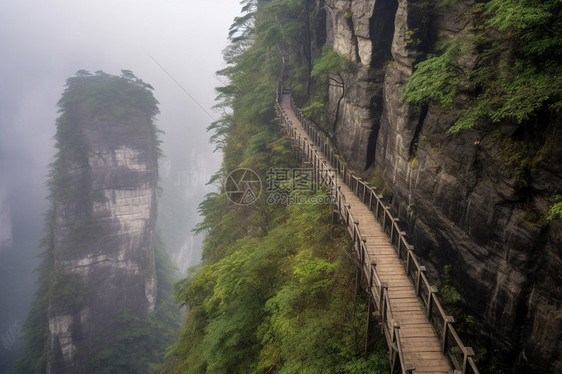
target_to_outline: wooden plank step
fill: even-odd
[[[443,373],[451,374],[452,372],[448,363],[441,363],[440,360],[432,360],[428,361],[428,365],[423,364],[420,362],[416,362],[416,368],[414,372],[416,374],[445,374]]]
[[[424,319],[423,323],[427,322],[425,311],[419,310],[405,310],[400,307],[401,306],[392,305],[394,318],[397,320],[420,319]]]
[[[375,250],[376,252],[375,256],[385,258],[392,258],[400,261],[397,254],[394,249],[395,248],[381,246],[373,245],[369,243],[366,243],[367,250]]]
[[[374,253],[375,256],[380,255],[385,255],[392,256],[398,259],[398,256],[392,247],[387,247],[383,245],[379,245],[367,242],[366,245],[367,251],[371,252],[375,252]]]
[[[398,257],[392,248],[387,248],[380,246],[379,247],[372,245],[367,244],[366,247],[369,254],[376,258],[377,257],[385,256],[392,257],[401,262],[398,258]]]
[[[366,224],[371,223],[371,218],[374,222],[374,217],[373,212],[369,211],[368,209],[365,211],[361,210],[357,210],[357,213],[353,214],[353,209],[354,207],[352,206],[351,210],[354,217],[355,218],[359,220],[364,219]],[[360,228],[361,226],[361,221],[360,223]],[[371,227],[375,228],[374,226]]]
[[[389,248],[384,246],[378,245],[374,245],[370,243],[367,243],[366,246],[368,252],[372,252],[375,257],[380,255],[381,256],[391,256],[399,260],[398,257],[393,248]]]
[[[435,334],[432,328],[426,324],[421,324],[419,325],[406,325],[400,328],[400,335],[406,337],[435,337]]]
[[[381,275],[402,275],[406,276],[406,274],[401,264],[397,262],[398,263],[391,263],[379,264],[377,261],[376,269],[378,274]],[[373,259],[376,261],[376,257]]]
[[[434,351],[430,352],[424,351],[408,351],[408,357],[413,358],[414,358],[414,362],[430,361],[435,360],[443,360],[444,358],[443,354],[439,351]]]
[[[416,313],[421,313],[425,316],[424,310],[420,309],[420,306],[410,303],[400,303],[401,300],[395,300],[392,304],[391,306],[394,313],[396,313],[401,312],[407,314],[405,315]],[[396,319],[404,319],[404,316],[398,316],[397,314]]]
[[[393,260],[398,264],[402,265],[403,267],[402,262],[395,253],[394,253],[392,249],[385,248],[381,247],[377,248],[377,247],[372,248],[374,247],[369,248],[369,246],[367,246],[367,251],[369,252],[373,252],[372,255],[375,258],[379,258],[382,260]]]
[[[390,280],[397,280],[402,279],[406,280],[409,279],[404,271],[401,270],[399,264],[394,264],[392,269],[388,269],[385,267],[389,265],[381,265],[378,263],[376,258],[372,258],[376,263],[375,269],[378,275],[386,278]],[[413,289],[413,284],[412,287]]]
[[[401,272],[399,268],[398,269],[396,268],[387,270],[387,269],[383,270],[381,269],[377,266],[376,270],[379,277],[382,280],[388,283],[389,283],[386,279],[397,281],[395,280],[400,279],[396,277],[401,273],[399,272]],[[402,279],[406,280],[405,273],[403,278]]]
[[[402,274],[406,277],[406,273],[404,267],[401,263],[401,262],[396,259],[395,261],[391,261],[387,259],[380,259],[380,264],[378,261],[377,264],[377,272],[380,273]],[[377,256],[374,256],[373,260],[378,260]]]
[[[376,221],[373,216],[372,220],[366,220],[362,227],[360,226],[361,231],[366,235],[375,237],[387,240],[388,241],[389,237],[379,227],[376,227],[380,224]]]
[[[402,265],[396,260],[393,261],[388,259],[380,259],[375,256],[372,260],[376,261],[376,269],[378,274],[394,275],[398,275],[398,274],[406,276],[405,272]]]
[[[423,324],[427,322],[427,319],[424,317],[419,317],[401,318],[396,318],[395,316],[395,320],[399,322],[401,327],[403,327],[409,325],[416,325]]]
[[[432,337],[412,337],[404,338],[403,340],[403,344],[410,345],[410,346],[424,344],[433,339],[436,344],[438,344],[438,340],[436,336]]]
[[[406,279],[402,280],[395,280],[394,282],[390,283],[389,284],[389,292],[401,291],[406,290],[411,291],[415,293],[412,289],[411,285],[409,283]]]
[[[396,279],[396,276],[399,275],[403,274],[406,279],[407,279],[404,272],[400,269],[399,265],[394,266],[391,268],[382,268],[377,265],[376,269],[377,273],[381,279],[381,280],[386,281],[385,279],[387,278],[392,279]]]
[[[387,240],[389,239],[387,235],[379,228],[375,226],[379,224],[375,222],[373,217],[373,222],[369,224],[363,224],[365,225],[361,226],[361,222],[359,225],[362,232],[362,235],[376,237],[383,238]]]
[[[407,287],[400,287],[398,288],[389,290],[389,295],[391,299],[391,304],[394,305],[404,304],[405,303],[410,302],[415,305],[417,304],[418,299],[415,294],[415,291],[412,290]],[[392,301],[392,294],[399,294],[401,295],[400,300]],[[381,282],[385,282],[384,278]],[[422,305],[424,304],[419,304]]]
[[[402,342],[402,348],[403,352],[412,352],[423,353],[423,357],[426,358],[428,353],[432,353],[436,352],[441,354],[441,349],[440,345],[436,342],[426,342],[413,345],[407,344],[407,339],[403,339],[405,340],[400,342]]]
[[[403,291],[395,291],[389,292],[389,297],[391,301],[391,304],[393,299],[404,299],[406,298],[411,299],[415,298],[415,294],[413,290],[405,290]]]
[[[388,250],[381,251],[379,250],[375,250],[374,254],[373,252],[373,257],[381,261],[381,265],[385,262],[389,262],[399,264],[403,266],[401,261],[397,256],[396,254],[391,252]],[[369,253],[369,249],[368,247],[368,251]]]
[[[362,238],[366,240],[366,262],[376,261],[377,265],[375,269],[381,281],[388,283],[390,301],[394,319],[400,323],[399,333],[401,337],[402,347],[406,361],[416,364],[416,374],[430,373],[437,374],[451,373],[450,363],[440,351],[440,344],[432,326],[427,319],[423,303],[416,296],[414,289],[414,283],[407,275],[403,264],[390,241],[388,235],[382,230],[382,226],[374,216],[374,211],[361,201],[361,197],[355,196],[354,191],[344,184],[342,175],[337,173],[338,183],[341,191],[350,207],[352,216],[358,223]],[[301,138],[308,137],[290,105],[290,95],[284,95],[281,102],[282,109],[295,126],[297,133]],[[319,160],[329,168],[334,168],[327,160],[326,155],[318,152]],[[367,265],[362,271],[366,272],[371,271]],[[376,304],[380,300],[375,300]]]
[[[413,284],[411,280],[408,277],[396,275],[390,276],[386,275],[388,276],[385,276],[386,281],[389,283],[390,287],[395,286],[396,282],[400,282],[400,284],[407,284],[408,286],[413,288]]]
[[[375,255],[373,259],[377,261],[377,268],[384,269],[388,267],[397,267],[402,270],[403,270],[403,266],[400,261],[396,258],[386,257],[377,256]],[[401,272],[405,275],[405,270]]]
[[[395,319],[401,321],[408,322],[409,320],[418,319],[422,319],[424,320],[418,324],[426,323],[427,322],[427,318],[425,316],[425,312],[424,314],[421,310],[415,311],[404,311],[398,308],[393,308],[393,314]],[[409,323],[407,324],[411,324],[413,323]]]
[[[388,282],[389,286],[389,292],[393,292],[396,290],[403,290],[408,289],[406,290],[411,290],[411,284],[406,280],[395,280],[392,282]]]
[[[393,312],[402,312],[406,313],[413,312],[420,312],[422,311],[422,307],[418,303],[414,303],[408,302],[408,298],[403,300],[396,300],[392,301],[392,303],[391,307],[393,308]]]
[[[444,358],[442,359],[432,360],[428,360],[418,359],[415,361],[416,367],[415,373],[447,373],[451,374],[452,372],[449,362]]]

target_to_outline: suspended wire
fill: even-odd
[[[169,76],[198,106],[214,121],[216,120],[195,98],[184,88],[178,80],[177,80],[153,57],[148,51],[144,50],[147,55]]]

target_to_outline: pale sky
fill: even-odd
[[[238,0],[102,0],[94,1],[72,0],[3,0],[0,9],[0,87],[0,128],[29,145],[32,159],[44,159],[52,145],[45,149],[48,140],[54,133],[55,106],[60,96],[66,79],[80,69],[92,71],[103,70],[108,73],[119,74],[121,69],[128,69],[155,88],[154,94],[161,104],[158,124],[173,138],[176,127],[191,128],[197,137],[203,134],[199,130],[208,126],[210,119],[161,69],[146,53],[151,55],[188,90],[195,99],[210,112],[215,95],[214,88],[221,83],[214,76],[215,71],[222,67],[222,50],[225,46],[228,29],[240,7]],[[9,148],[21,142],[1,142]]]
[[[48,164],[53,161],[55,122],[58,115],[56,104],[61,96],[66,80],[82,68],[93,73],[98,70],[118,75],[122,69],[132,70],[137,76],[154,87],[154,94],[159,103],[160,113],[156,124],[165,132],[163,149],[168,158],[163,162],[169,171],[170,161],[194,151],[208,153],[216,167],[206,165],[209,176],[219,167],[220,155],[211,153],[215,146],[208,143],[206,128],[219,114],[213,111],[215,87],[221,85],[214,73],[223,67],[222,51],[226,46],[229,27],[240,10],[239,0],[98,0],[94,1],[74,0],[2,0],[0,10],[0,187],[7,188],[18,195],[9,197],[18,209],[14,214],[30,222],[43,222],[39,215],[47,210],[45,183],[48,171]],[[189,95],[151,58],[149,54],[188,91]]]

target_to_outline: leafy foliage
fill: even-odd
[[[479,27],[479,33],[476,37],[452,40],[446,48],[442,48],[439,56],[429,55],[427,59],[418,64],[405,89],[403,100],[410,104],[426,103],[432,101],[437,101],[446,109],[454,109],[459,111],[458,121],[451,127],[450,133],[473,127],[479,120],[484,119],[496,123],[503,121],[511,121],[521,124],[532,120],[540,109],[545,106],[554,111],[558,111],[562,105],[562,69],[560,65],[562,46],[562,2],[555,0],[540,1],[536,0],[492,0],[485,4],[479,4],[474,8],[475,22]],[[468,103],[457,106],[454,102],[460,83],[470,81],[475,98]],[[478,54],[478,62],[471,72],[460,69],[456,64],[462,56],[468,54]],[[460,51],[458,45],[464,46]]]
[[[311,77],[320,77],[325,80],[329,78],[329,75],[338,73],[348,68],[350,63],[350,59],[346,56],[340,55],[333,49],[329,46],[325,46],[322,50],[321,56],[315,61],[313,69],[311,73]]]
[[[259,237],[241,234],[229,240],[229,248],[223,258],[207,261],[187,278],[176,284],[177,298],[191,308],[185,330],[177,343],[170,348],[169,355],[175,359],[174,373],[222,372],[278,372],[282,373],[309,372],[325,373],[346,371],[353,372],[352,368],[365,368],[377,361],[382,373],[386,370],[386,357],[375,356],[365,359],[360,357],[365,337],[365,302],[353,303],[353,268],[345,256],[346,241],[344,232],[328,224],[328,208],[318,204],[276,209],[267,234]],[[222,221],[234,219],[226,216]]]
[[[416,71],[411,77],[404,90],[403,101],[408,104],[418,104],[426,102],[435,101],[439,102],[445,109],[452,109],[454,106],[454,100],[458,92],[459,76],[458,69],[455,65],[461,55],[461,50],[459,42],[455,41],[446,47],[445,52],[439,56],[430,56],[424,61],[419,63],[416,67]]]
[[[73,109],[73,104],[85,101],[89,106],[89,111],[94,112],[107,111],[110,113],[120,112],[119,118],[127,115],[129,111],[141,111],[150,118],[158,114],[157,101],[152,94],[152,86],[139,79],[130,70],[122,70],[122,76],[115,76],[99,71],[93,75],[81,69],[76,76],[68,79],[64,93],[59,103],[60,111],[65,112]]]
[[[548,212],[546,217],[546,221],[549,221],[562,218],[562,195],[557,195],[555,196],[556,202],[550,208]]]
[[[264,194],[250,206],[239,206],[230,204],[225,192],[208,194],[198,209],[204,218],[197,228],[197,232],[205,232],[202,265],[190,270],[186,278],[176,283],[176,299],[189,309],[185,326],[177,342],[169,348],[166,373],[187,373],[308,372],[312,373],[349,372],[387,372],[388,364],[384,353],[362,358],[365,338],[366,301],[353,299],[354,270],[346,256],[348,245],[344,231],[329,223],[329,207],[320,205],[276,206],[268,205]],[[280,134],[274,117],[275,88],[280,66],[278,45],[288,52],[295,66],[305,66],[299,70],[291,69],[290,86],[298,88],[305,97],[312,67],[308,68],[306,62],[311,60],[310,36],[306,34],[314,17],[310,1],[282,0],[243,2],[246,14],[234,20],[230,35],[231,45],[225,50],[225,59],[229,65],[219,73],[228,79],[229,85],[217,89],[220,108],[224,110],[223,118],[211,125],[217,146],[223,150],[223,168],[212,178],[211,183],[220,183],[230,171],[243,167],[252,168],[266,181],[266,171],[271,167],[296,167],[287,138]],[[324,61],[327,69],[330,61],[341,61],[331,53]]]
[[[63,267],[57,265],[49,275],[49,289],[48,296],[52,307],[57,308],[72,309],[73,307],[83,305],[84,298],[87,294],[87,289],[86,289],[80,274],[73,272],[65,271]]]
[[[346,56],[338,54],[334,49],[327,45],[325,45],[320,56],[314,60],[313,68],[310,75],[314,80],[314,88],[311,92],[308,101],[309,105],[302,109],[306,115],[317,123],[322,124],[329,122],[327,112],[325,108],[328,100],[328,89],[331,85],[342,89],[342,98],[345,89],[344,80],[341,74],[344,71],[350,66],[350,59]],[[333,115],[337,120],[337,114]]]

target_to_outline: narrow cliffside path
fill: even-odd
[[[403,265],[390,241],[368,207],[360,201],[346,184],[341,183],[340,191],[359,225],[368,253],[367,263],[376,263],[376,270],[381,282],[388,283],[388,293],[390,300],[390,305],[394,319],[400,326],[399,331],[402,352],[404,357],[404,361],[415,365],[415,373],[452,373],[453,371],[449,362],[441,350],[441,344],[435,333],[432,325],[426,316],[426,312],[420,300],[416,295],[415,286],[406,273]],[[284,94],[280,106],[293,124],[298,136],[302,139],[307,137],[305,130],[291,107],[289,95]],[[318,157],[328,168],[332,168],[329,162],[319,150]],[[375,300],[380,311],[379,300]],[[339,174],[339,180],[343,180]]]

